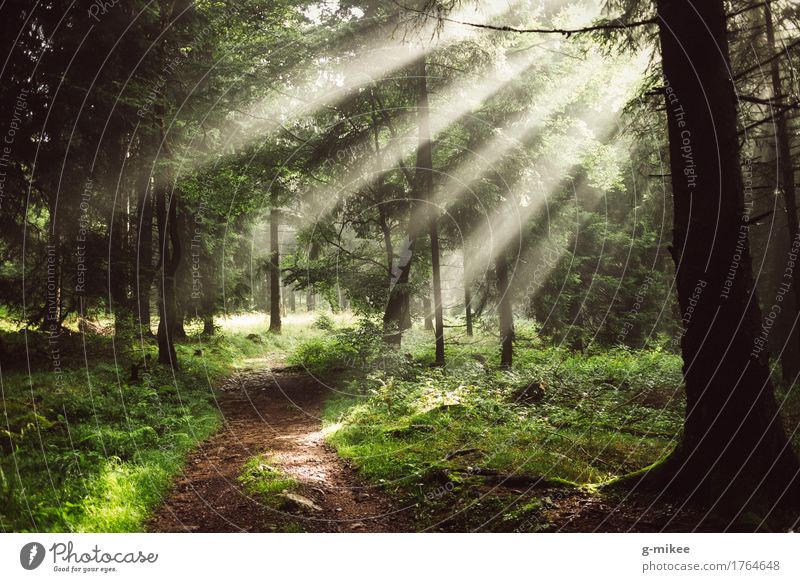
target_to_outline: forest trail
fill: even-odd
[[[218,403],[223,414],[223,428],[194,451],[161,507],[148,524],[148,530],[156,532],[269,532],[292,531],[323,532],[414,532],[413,512],[394,501],[380,488],[366,484],[348,464],[325,442],[321,427],[322,405],[333,389],[305,373],[281,368],[242,371],[228,380],[218,392]],[[540,531],[575,532],[614,532],[705,531],[708,525],[698,527],[702,514],[678,511],[666,502],[654,507],[631,500],[619,503],[584,492],[570,489],[516,490],[500,484],[481,492],[519,500],[533,496],[553,500],[543,516],[549,525]],[[266,455],[267,463],[298,482],[298,488],[292,492],[300,498],[273,508],[246,491],[239,478],[247,461],[257,455]],[[515,531],[534,531],[543,524],[532,522]]]
[[[348,465],[324,442],[320,419],[323,402],[331,389],[304,373],[294,373],[285,369],[248,370],[231,378],[222,388],[217,400],[223,415],[223,428],[192,454],[162,506],[151,520],[148,529],[155,532],[262,532],[285,531],[331,532],[386,532],[409,531],[407,512],[394,504],[377,487],[366,485]],[[270,464],[298,482],[297,500],[285,503],[279,509],[271,507],[245,491],[239,479],[246,461],[259,454],[266,454]]]

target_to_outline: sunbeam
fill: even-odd
[[[604,136],[609,135],[619,122],[620,104],[625,102],[624,96],[630,95],[641,78],[645,57],[640,55],[639,59],[629,68],[613,76],[608,84],[617,100],[602,99],[598,107],[578,116],[565,133],[550,138],[546,150],[540,153],[534,163],[535,171],[512,186],[503,203],[491,220],[481,225],[469,240],[469,245],[487,249],[493,254],[505,249],[519,236],[521,227],[559,188],[570,169],[579,165],[583,157],[592,146],[604,143]],[[469,281],[476,275],[473,270],[467,273]]]

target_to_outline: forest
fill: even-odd
[[[0,13],[0,532],[794,532],[800,522],[800,226],[798,219],[800,5],[791,0],[116,0],[4,0]]]

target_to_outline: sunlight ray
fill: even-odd
[[[605,135],[618,126],[619,107],[611,102],[601,109],[591,110],[581,115],[568,133],[555,138],[548,149],[552,155],[542,155],[532,176],[518,182],[494,217],[479,228],[469,239],[468,245],[487,248],[488,252],[495,253],[509,246],[518,235],[521,227],[559,188],[570,169],[580,164],[582,158],[593,145],[605,142],[597,137]],[[623,96],[630,93],[640,78],[635,65],[616,75],[609,84],[620,97],[620,103],[624,103]],[[643,67],[643,57],[635,63]],[[467,277],[473,277],[475,273],[469,272]],[[491,241],[490,245],[486,246],[485,241]],[[591,128],[587,123],[590,119]]]
[[[380,26],[371,31],[362,48],[357,51],[323,46],[321,52],[306,69],[313,78],[297,85],[294,89],[256,102],[245,113],[233,117],[238,120],[239,147],[270,134],[293,119],[312,116],[317,112],[342,100],[350,91],[388,77],[430,52],[477,36],[480,32],[476,28],[462,25],[446,26],[439,30],[434,19],[426,19],[419,24],[415,18],[410,18],[391,32]],[[459,19],[474,18],[487,22],[510,11],[520,0],[509,0],[462,7],[457,13]]]
[[[436,98],[437,108],[431,110],[431,135],[433,140],[458,121],[484,103],[527,71],[541,55],[539,52],[531,51],[515,58],[485,79],[477,83],[469,79],[449,86]],[[366,162],[347,172],[340,182],[347,191],[355,191],[367,184],[384,169],[397,167],[402,161],[415,152],[418,146],[415,126],[409,132],[387,143],[379,158],[371,155]],[[332,200],[340,200],[343,193],[335,194],[329,188],[314,189],[306,194],[309,200],[326,200],[323,208],[319,208],[318,212],[324,212]],[[413,124],[416,117],[416,111],[409,111],[400,118],[399,123]],[[558,84],[564,95],[568,90],[567,84]],[[577,75],[575,79],[570,78],[568,82],[577,81]]]
[[[495,129],[493,136],[472,153],[468,159],[460,163],[456,169],[448,173],[445,181],[437,190],[437,203],[442,206],[446,206],[460,199],[475,181],[484,177],[492,171],[492,167],[500,161],[511,150],[522,147],[543,130],[553,114],[576,100],[584,89],[597,78],[596,62],[592,59],[567,76],[559,78],[557,84],[544,94],[537,96],[534,104],[521,122]]]

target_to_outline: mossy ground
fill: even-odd
[[[656,345],[640,350],[620,348],[580,352],[549,346],[538,339],[531,323],[520,322],[514,368],[501,369],[494,335],[483,331],[470,338],[453,334],[448,339],[446,368],[433,368],[433,334],[415,329],[406,336],[401,354],[389,355],[384,348],[364,346],[353,331],[330,335],[301,346],[294,358],[322,374],[346,360],[359,363],[350,368],[339,394],[327,402],[324,423],[329,442],[368,479],[416,504],[420,525],[434,529],[547,530],[547,515],[553,496],[597,492],[597,486],[649,465],[668,454],[679,441],[684,405],[680,356]]]
[[[285,335],[267,334],[267,318],[258,313],[219,320],[220,331],[213,337],[202,336],[199,321],[188,328],[189,337],[177,346],[180,369],[176,371],[155,364],[156,347],[153,338],[126,340],[114,335],[110,323],[101,317],[94,321],[92,331],[79,335],[76,321],[68,321],[59,342],[59,374],[55,370],[46,336],[29,330],[25,339],[20,327],[5,319],[0,332],[6,353],[20,351],[14,359],[5,356],[1,379],[3,415],[0,425],[0,531],[39,531],[124,532],[141,530],[154,508],[158,506],[191,449],[219,429],[221,418],[215,402],[215,389],[224,378],[238,368],[269,366],[284,352],[317,333],[306,316],[285,318]],[[142,361],[149,354],[148,366],[140,368],[138,381],[131,381],[130,363]],[[8,361],[25,362],[30,357],[32,372],[23,367],[8,369]],[[88,345],[85,357],[81,346]]]
[[[256,455],[248,460],[245,464],[239,479],[248,493],[258,496],[262,502],[272,507],[281,507],[285,501],[283,494],[295,490],[298,484],[295,480],[284,474],[266,455]]]

